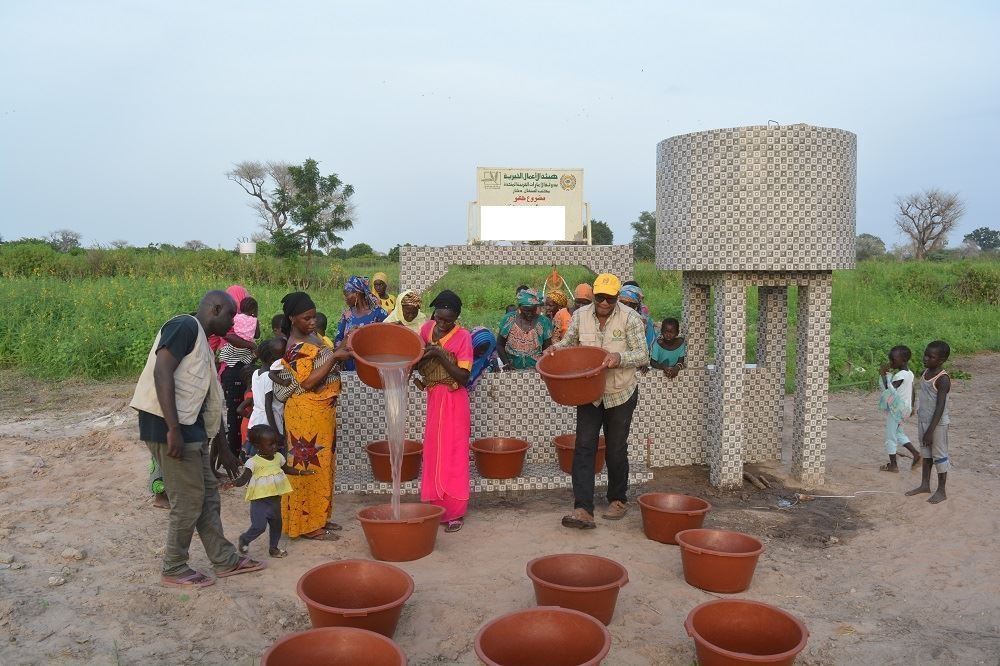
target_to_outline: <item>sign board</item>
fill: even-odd
[[[583,198],[583,169],[554,169],[477,167],[477,200],[470,205],[469,241],[566,241],[589,242],[586,230],[589,212]]]

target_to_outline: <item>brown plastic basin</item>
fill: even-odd
[[[629,582],[627,571],[621,564],[607,558],[586,554],[555,554],[534,559],[527,564],[527,574],[533,583],[538,606],[556,606],[578,610],[592,616],[606,625],[611,623],[620,589]]]
[[[568,474],[572,474],[572,468],[575,450],[576,437],[575,433],[569,433],[555,437],[553,441],[556,448],[558,463],[562,471]],[[595,459],[595,474],[599,474],[603,470],[605,463],[606,443],[605,438],[602,434],[598,440],[598,447]]]
[[[546,352],[535,366],[545,382],[551,397],[556,403],[571,406],[579,406],[599,400],[605,391],[606,369],[603,364],[609,353],[599,347],[579,346],[555,349],[554,353]]]
[[[475,454],[476,465],[480,475],[485,478],[494,479],[510,479],[518,477],[522,471],[529,443],[523,440],[511,438],[485,438],[472,441],[471,448]]]
[[[357,517],[361,523],[373,557],[378,560],[394,562],[417,560],[429,554],[433,551],[436,540],[440,518],[444,512],[444,507],[421,503],[402,503],[400,507],[400,516],[398,520],[393,519],[391,504],[376,505],[358,511]]]
[[[374,632],[351,627],[325,627],[285,635],[274,643],[262,656],[261,666],[299,666],[303,664],[322,664],[330,666],[354,666],[361,663],[370,666],[406,666],[406,656],[392,640]]]
[[[418,334],[406,327],[394,324],[374,323],[353,330],[349,337],[349,347],[354,358],[359,379],[370,387],[378,389],[383,389],[381,377],[373,361],[407,361],[411,367],[423,356],[424,343]]]
[[[707,514],[711,509],[711,504],[699,498],[682,494],[654,492],[641,495],[638,499],[641,511],[644,533],[648,539],[668,544],[676,544],[675,535],[681,531],[700,528]]]
[[[389,446],[388,441],[382,440],[370,443],[366,447],[374,479],[381,482],[392,482]],[[419,441],[405,440],[401,467],[400,482],[415,480],[419,475],[423,444]]]
[[[798,654],[805,648],[809,634],[804,624],[796,617],[779,608],[760,602],[735,599],[712,600],[695,607],[688,615],[684,623],[687,632],[695,641],[698,666],[731,666],[753,664],[791,665]]]
[[[366,560],[339,560],[318,565],[302,575],[297,584],[297,593],[306,605],[314,628],[337,626],[353,627],[373,631],[391,638],[395,631],[403,606],[414,590],[413,580],[406,572],[392,565]]]
[[[475,637],[475,652],[482,662],[490,666],[597,666],[611,650],[611,637],[605,626],[589,615],[572,609],[555,607],[537,607],[514,612],[495,618],[481,628]]]
[[[678,532],[675,537],[680,549],[685,580],[691,585],[709,591],[723,593],[733,593],[745,591],[750,585],[758,559],[765,549],[762,543],[754,537],[739,532],[714,529],[692,529]]]

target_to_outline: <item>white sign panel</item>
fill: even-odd
[[[563,206],[480,206],[480,240],[489,241],[543,241],[562,237],[565,229],[565,210]]]

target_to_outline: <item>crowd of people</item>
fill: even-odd
[[[486,372],[532,370],[544,354],[572,345],[597,345],[609,351],[607,390],[599,402],[577,408],[577,440],[573,471],[574,510],[561,521],[565,527],[594,529],[594,463],[599,435],[604,430],[609,481],[605,519],[620,519],[627,513],[628,434],[637,399],[637,370],[660,369],[673,378],[684,368],[686,345],[676,319],[663,319],[658,335],[638,284],[603,273],[591,284],[536,290],[522,284],[495,329],[461,327],[462,298],[447,289],[432,299],[425,313],[423,295],[409,290],[393,296],[384,272],[371,277],[350,276],[343,288],[345,306],[329,338],[328,320],[305,291],[289,293],[281,301],[282,311],[271,319],[271,336],[262,340],[258,302],[240,284],[206,294],[195,313],[171,318],[158,332],[131,404],[139,412],[139,434],[151,453],[151,483],[156,505],[171,510],[161,579],[165,585],[202,588],[215,580],[187,567],[188,547],[196,530],[219,577],[261,570],[265,564],[248,556],[251,543],[269,529],[269,556],[286,557],[279,537],[336,541],[341,526],[332,521],[337,407],[342,372],[355,370],[349,342],[353,330],[379,321],[404,326],[421,336],[426,349],[414,372],[414,383],[427,394],[420,500],[442,506],[445,532],[461,530],[469,499],[470,393]],[[219,480],[244,488],[252,523],[233,546],[221,532]]]

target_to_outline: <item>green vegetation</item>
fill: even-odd
[[[174,314],[192,311],[204,291],[237,283],[246,285],[260,302],[263,330],[286,292],[306,287],[334,324],[342,307],[341,285],[346,275],[384,270],[397,286],[399,265],[373,256],[341,261],[317,256],[308,272],[301,261],[261,257],[242,259],[224,251],[91,250],[76,254],[57,253],[46,245],[0,244],[0,291],[5,315],[0,321],[0,364],[37,377],[123,378],[138,374],[159,324]],[[862,262],[856,271],[835,272],[830,365],[832,387],[874,386],[875,372],[891,345],[906,344],[915,351],[914,367],[925,344],[936,337],[949,341],[956,355],[1000,349],[1000,262],[982,260],[926,263]],[[450,287],[464,298],[463,321],[468,325],[494,326],[520,283],[541,287],[552,267],[455,267],[428,292]],[[635,271],[655,320],[682,316],[679,273],[657,271],[651,263],[639,263]],[[757,302],[755,289],[748,296],[748,360],[754,359]],[[589,270],[579,266],[558,268],[570,286],[593,278]],[[789,377],[794,375],[794,334],[789,335]],[[790,296],[790,324],[795,322],[795,290]]]

